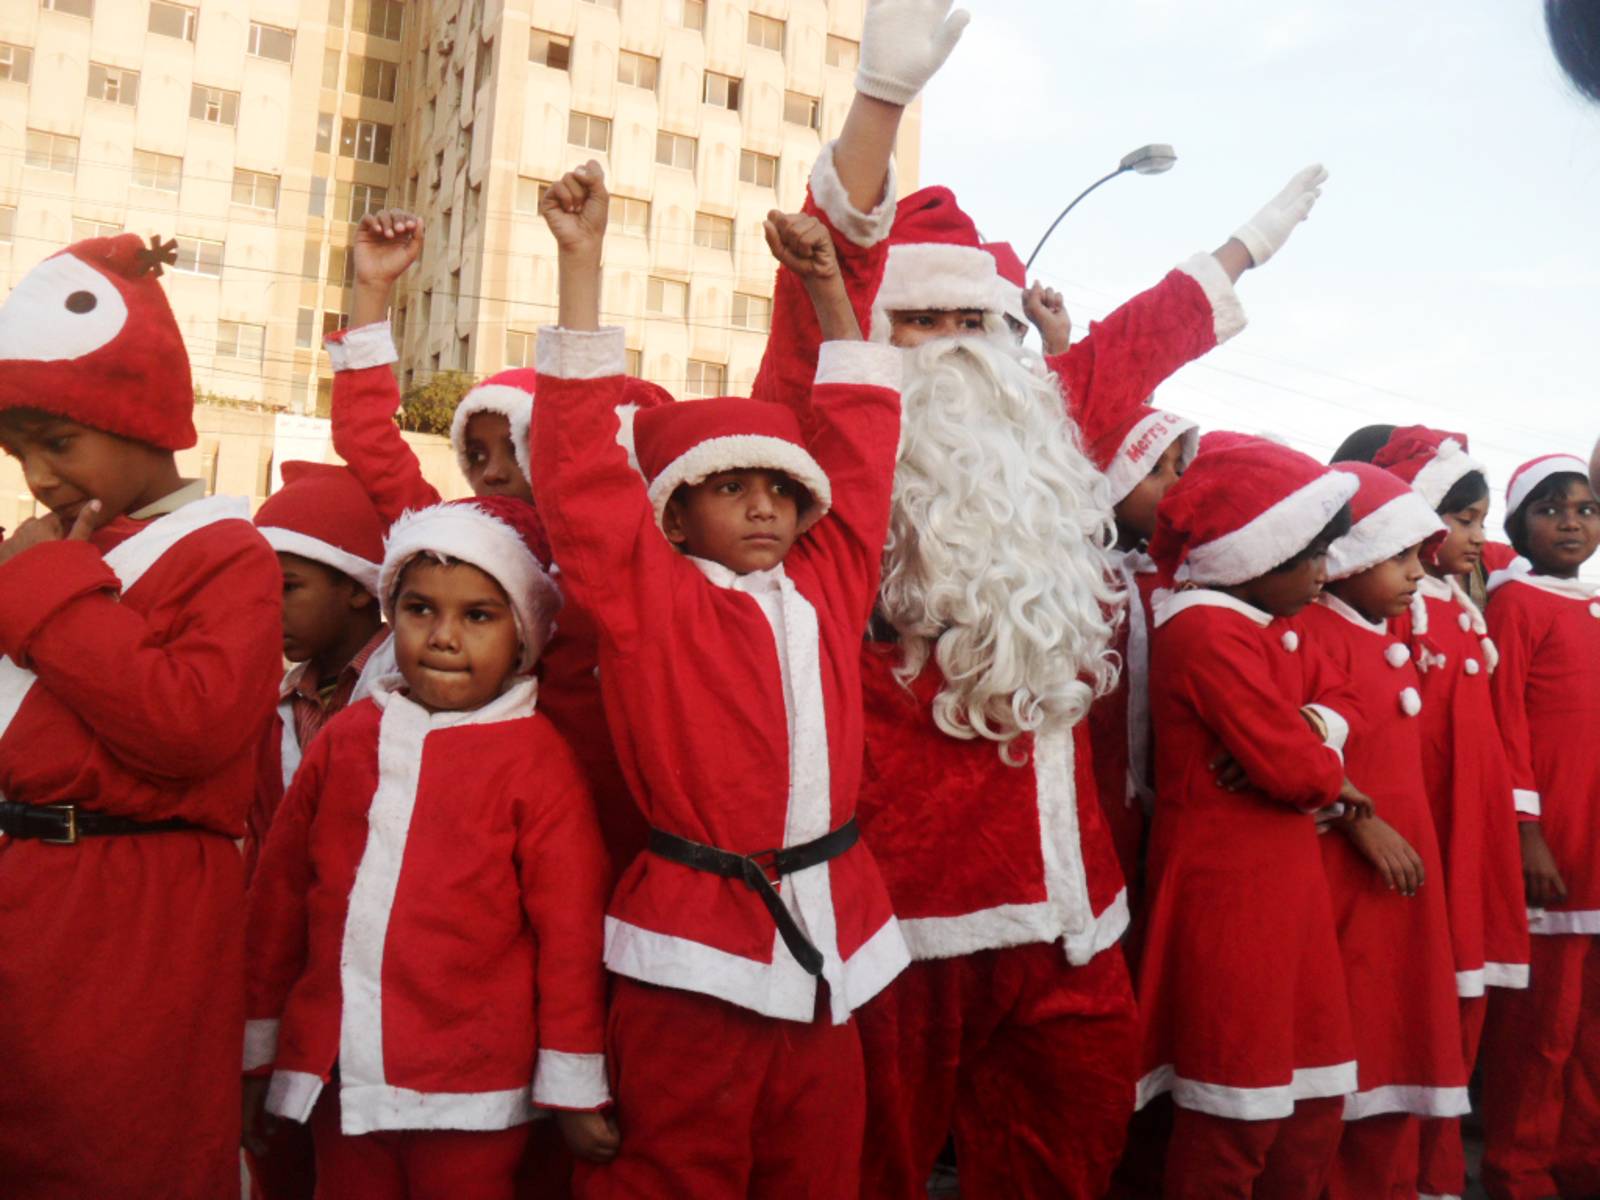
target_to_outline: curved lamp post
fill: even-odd
[[[1162,173],[1170,169],[1176,163],[1176,155],[1171,144],[1149,144],[1132,151],[1123,157],[1116,169],[1094,182],[1069,203],[1045,232],[1026,262],[1025,268],[1031,268],[1032,263],[1049,237],[1064,218],[1081,201],[1098,187],[1121,174],[1129,172],[1150,175]]]

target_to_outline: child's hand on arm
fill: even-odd
[[[843,281],[834,244],[826,226],[817,218],[804,214],[786,214],[773,209],[764,222],[764,232],[770,251],[780,264],[799,277],[812,301],[824,341],[861,340],[861,333]]]
[[[351,325],[356,328],[382,321],[388,312],[390,298],[395,282],[420,256],[424,243],[424,224],[420,217],[398,209],[383,209],[364,216],[357,228],[353,249],[355,280]]]
[[[1567,890],[1556,863],[1538,821],[1520,821],[1519,829],[1527,903],[1533,907],[1542,907],[1563,902],[1567,897]]]
[[[575,1156],[587,1162],[602,1164],[611,1162],[619,1152],[621,1139],[617,1124],[610,1114],[605,1112],[558,1110],[555,1114],[556,1123],[569,1149]]]
[[[70,530],[65,530],[59,517],[51,513],[25,520],[10,537],[0,544],[0,564],[5,562],[35,545],[58,540],[85,541],[104,522],[102,503],[98,500],[89,500],[79,511]]]
[[[592,332],[599,329],[600,269],[603,241],[608,218],[609,196],[604,184],[604,172],[598,162],[592,159],[549,187],[539,209],[558,245],[559,307],[558,323],[563,329]]]
[[[1391,826],[1375,815],[1363,819],[1340,822],[1335,827],[1348,838],[1356,849],[1373,864],[1389,889],[1410,897],[1424,884],[1424,874],[1422,860],[1413,847]]]
[[[1048,288],[1036,281],[1023,293],[1023,307],[1026,317],[1038,329],[1046,356],[1060,355],[1070,348],[1071,319],[1065,308],[1062,296],[1054,289]]]
[[[248,1075],[243,1078],[241,1144],[249,1153],[257,1158],[265,1158],[268,1148],[268,1139],[272,1134],[277,1118],[266,1112],[265,1104],[270,1082],[270,1075]]]

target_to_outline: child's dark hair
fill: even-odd
[[[1519,505],[1507,514],[1504,527],[1509,541],[1517,552],[1524,557],[1530,557],[1527,544],[1527,512],[1536,503],[1562,496],[1570,485],[1575,482],[1588,486],[1587,476],[1577,472],[1559,472],[1548,477],[1535,486]]]
[[[1275,568],[1270,573],[1286,572],[1297,568],[1313,557],[1326,553],[1331,543],[1349,532],[1352,525],[1352,515],[1350,505],[1346,503],[1302,550]]]
[[[1545,0],[1545,19],[1552,48],[1559,63],[1577,89],[1591,99],[1600,102],[1600,7],[1591,0]]]
[[[1441,514],[1459,513],[1479,502],[1489,499],[1489,490],[1486,476],[1480,471],[1474,470],[1465,474],[1452,485],[1435,510]]]
[[[1330,460],[1330,464],[1349,461],[1371,462],[1377,453],[1387,443],[1397,427],[1391,424],[1376,424],[1360,428],[1348,435],[1335,451]]]

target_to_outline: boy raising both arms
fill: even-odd
[[[613,1165],[579,1170],[579,1196],[810,1197],[831,1200],[856,1194],[865,1096],[859,1034],[849,1014],[903,969],[908,957],[873,857],[857,837],[854,809],[862,758],[859,644],[876,588],[899,428],[899,352],[862,343],[824,231],[799,217],[775,220],[767,236],[786,264],[803,271],[825,338],[813,386],[796,409],[734,397],[671,404],[639,413],[633,426],[637,473],[617,440],[624,360],[622,329],[598,327],[601,250],[608,202],[599,165],[591,161],[550,188],[541,209],[560,246],[560,328],[541,330],[533,448],[533,486],[569,591],[599,624],[602,692],[623,769],[652,830],[649,847],[624,873],[607,916],[606,961],[616,978],[606,1044],[625,1143]]]
[[[195,443],[188,358],[158,277],[172,250],[129,234],[80,242],[33,268],[0,309],[0,444],[21,463],[30,491],[50,513],[23,523],[0,547],[0,954],[0,990],[6,1017],[0,1029],[0,1187],[11,1200],[111,1196],[209,1200],[238,1191],[238,1048],[242,1018],[242,885],[238,849],[253,788],[256,744],[271,713],[279,670],[279,567],[240,498],[206,497],[201,482],[180,478],[173,453]]]

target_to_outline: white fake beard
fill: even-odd
[[[898,633],[904,660],[896,672],[904,683],[918,677],[932,656],[945,681],[932,707],[936,725],[951,737],[993,739],[1009,762],[1015,738],[1081,721],[1095,697],[1115,687],[1117,663],[1109,644],[1124,601],[1109,554],[1115,533],[1107,483],[1076,445],[1056,379],[999,336],[940,339],[909,350],[904,372],[902,436],[880,592],[880,612]]]

